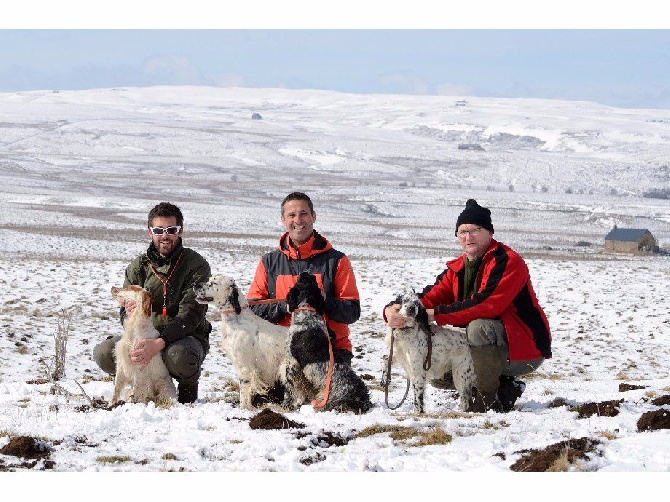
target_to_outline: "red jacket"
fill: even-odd
[[[502,320],[508,339],[510,360],[528,360],[542,357],[551,358],[551,336],[548,320],[537,299],[530,278],[529,271],[522,257],[504,244],[492,239],[489,247],[482,258],[482,262],[476,279],[475,288],[476,292],[469,298],[462,298],[463,282],[465,263],[465,254],[446,263],[447,268],[436,279],[434,284],[426,287],[421,295],[421,302],[427,309],[434,308],[435,320],[438,325],[450,324],[456,326],[464,326],[475,319],[484,318]]]
[[[296,248],[290,242],[288,232],[280,238],[278,249],[264,255],[259,262],[247,296],[248,300],[273,298],[285,300],[287,293],[295,284],[300,273],[307,270],[315,275],[318,283],[326,295],[325,314],[327,326],[335,335],[334,348],[352,350],[352,345],[349,339],[349,325],[360,318],[360,299],[351,262],[345,254],[334,249],[328,240],[315,231],[312,236],[305,244]],[[285,303],[277,303],[251,306],[252,310],[259,316],[276,324],[290,326],[291,318]]]

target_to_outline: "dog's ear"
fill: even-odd
[[[286,301],[288,308],[289,313],[294,311],[298,306],[298,299],[299,289],[296,284],[288,291],[286,297]]]
[[[232,307],[238,316],[241,312],[241,307],[239,301],[239,291],[236,284],[233,283],[231,286],[231,291],[230,302]]]
[[[317,313],[322,314],[325,312],[325,299],[321,290],[314,279],[314,285],[312,290],[314,298],[310,298],[310,305],[315,309]]]
[[[150,317],[151,315],[151,296],[149,292],[145,290],[143,290],[141,298],[142,298],[141,305],[143,312],[146,317]]]
[[[429,323],[427,312],[424,306],[419,302],[417,302],[417,308],[418,310],[416,318],[419,325],[421,329],[427,333],[431,333],[431,329]]]

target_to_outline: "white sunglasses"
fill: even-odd
[[[176,225],[178,226],[158,227],[150,227],[150,230],[153,235],[161,235],[165,233],[172,235],[178,234],[183,226]]]

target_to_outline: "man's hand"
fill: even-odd
[[[132,313],[136,307],[136,302],[123,300],[120,304],[125,310],[127,316],[129,317]]]
[[[156,339],[151,339],[141,340],[136,343],[134,350],[130,352],[131,360],[134,364],[139,365],[140,369],[144,369],[155,355],[159,353],[165,346],[165,342],[161,337]]]
[[[387,323],[388,326],[394,329],[399,329],[404,327],[406,323],[407,318],[399,314],[400,304],[392,304],[385,308],[384,312],[386,317]]]

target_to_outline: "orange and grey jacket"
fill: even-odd
[[[360,299],[351,262],[345,254],[334,249],[328,240],[315,231],[312,236],[303,246],[295,247],[291,242],[287,232],[279,240],[279,248],[264,255],[259,262],[247,296],[248,301],[272,298],[285,300],[288,292],[295,284],[300,273],[306,271],[315,275],[319,285],[326,295],[325,312],[327,326],[335,335],[334,348],[352,351],[352,345],[349,339],[349,326],[360,318]],[[249,307],[259,316],[273,323],[290,326],[291,318],[285,303],[280,303],[256,305]]]
[[[434,309],[435,321],[439,325],[465,326],[474,319],[483,318],[502,320],[508,340],[510,360],[528,360],[542,357],[551,358],[551,336],[548,320],[536,297],[531,281],[528,268],[521,256],[502,243],[492,239],[488,249],[484,255],[476,280],[476,292],[468,298],[462,298],[465,255],[446,263],[447,267],[436,279],[435,283],[426,287],[420,296],[422,304],[428,309]]]

